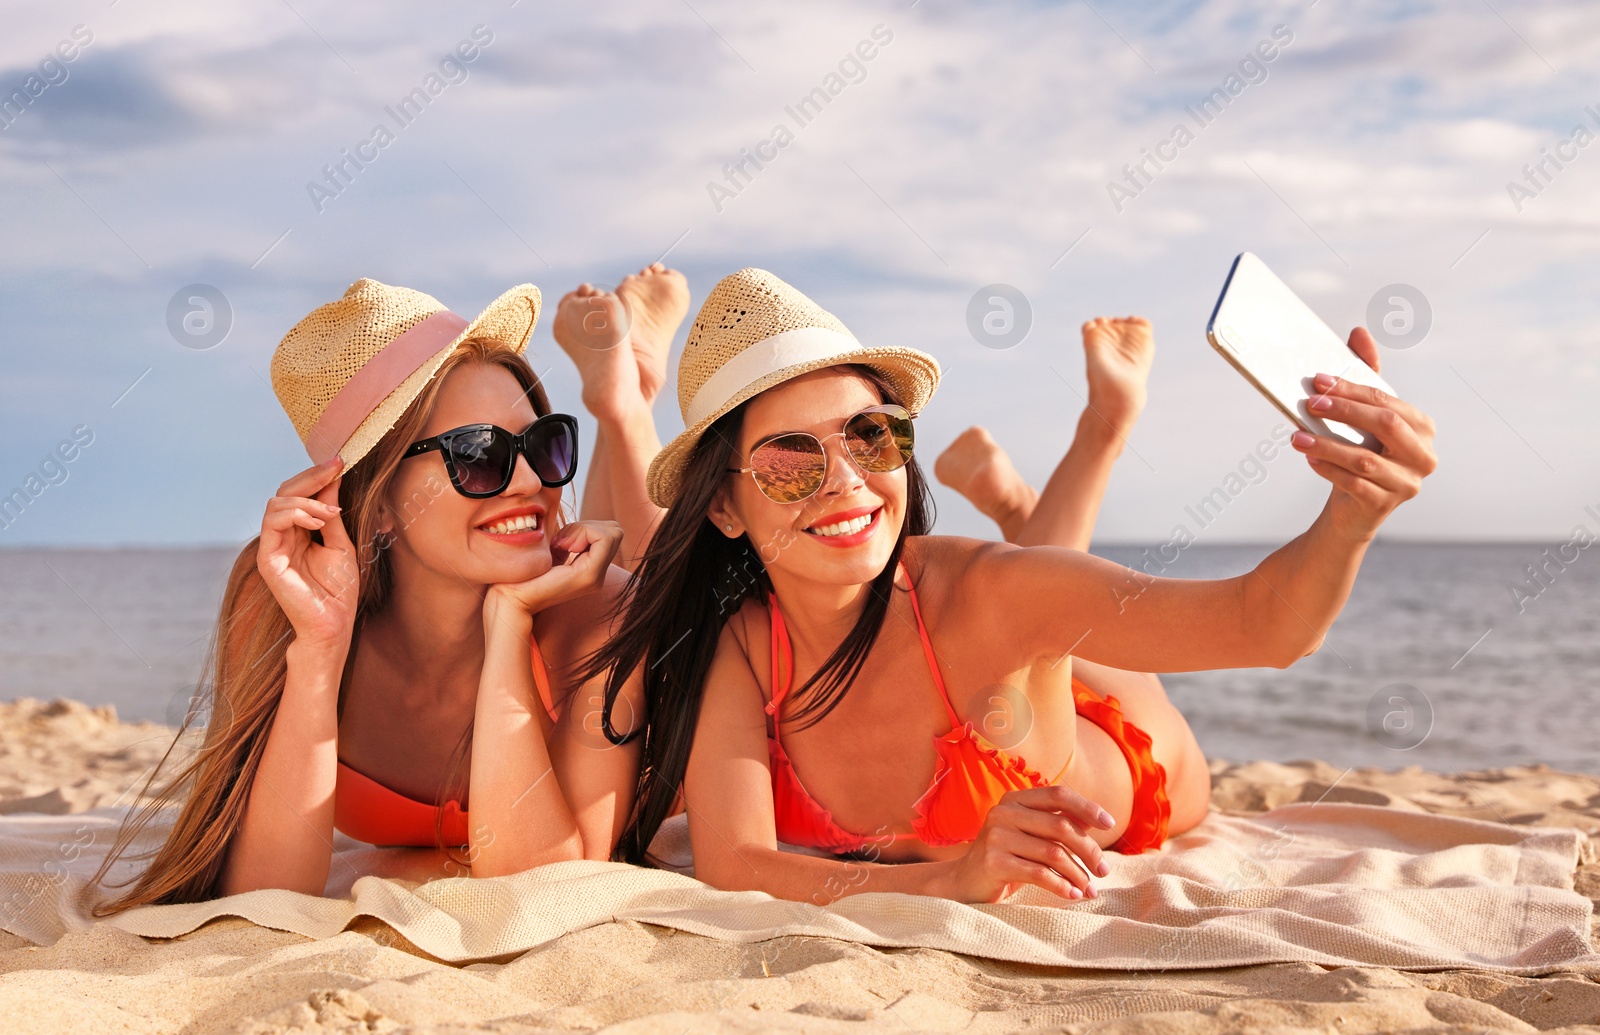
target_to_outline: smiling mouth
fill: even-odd
[[[809,534],[823,538],[841,536],[847,536],[861,531],[873,522],[881,512],[882,506],[869,513],[849,520],[814,526],[804,529]]]
[[[530,531],[536,531],[540,528],[539,515],[535,514],[527,514],[479,526],[477,530],[493,535],[510,535]]]

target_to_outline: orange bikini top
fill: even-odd
[[[773,718],[774,736],[768,737],[777,839],[787,844],[815,847],[839,853],[889,841],[916,838],[930,845],[949,845],[973,841],[991,808],[1009,791],[1047,785],[1060,777],[1047,781],[1018,757],[996,747],[977,732],[972,722],[963,722],[953,708],[925,628],[913,586],[909,592],[925,657],[952,727],[949,732],[933,739],[938,758],[932,784],[915,804],[911,831],[866,836],[842,829],[803,786],[781,743],[781,707],[793,680],[792,647],[775,594],[769,594],[773,699],[765,708]]]
[[[435,820],[442,807],[414,799],[395,791],[347,765],[342,760],[338,762],[335,794],[335,827],[356,840],[376,845],[435,847]],[[453,798],[443,805],[442,833],[444,845],[459,846],[469,843],[468,815]],[[553,706],[548,674],[536,641],[530,636],[533,675],[542,702],[553,722],[559,717]]]

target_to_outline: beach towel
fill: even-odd
[[[1097,880],[1098,899],[1068,902],[1036,888],[1024,888],[1000,904],[972,905],[897,892],[848,895],[827,905],[779,900],[761,892],[721,892],[692,879],[685,818],[667,823],[653,845],[676,869],[650,869],[602,861],[568,861],[498,878],[448,878],[422,883],[368,875],[355,878],[342,898],[263,889],[200,903],[140,907],[102,922],[144,938],[173,938],[226,915],[316,939],[336,935],[363,916],[377,919],[423,952],[445,962],[503,961],[574,931],[624,918],[738,943],[816,935],[883,947],[925,947],[1032,964],[1143,971],[1182,970],[1280,962],[1375,966],[1422,970],[1473,966],[1529,975],[1599,961],[1587,940],[1592,903],[1572,888],[1584,833],[1566,828],[1516,826],[1370,805],[1329,802],[1289,804],[1251,817],[1214,812],[1195,829],[1142,856],[1108,855],[1112,875]],[[0,927],[42,946],[93,924],[88,907],[110,893],[87,882],[110,844],[123,810],[97,809],[78,814],[0,816]],[[380,851],[339,834],[333,876]],[[139,846],[155,843],[166,827],[153,824]],[[137,863],[119,863],[113,881],[135,871]]]

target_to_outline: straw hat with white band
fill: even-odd
[[[647,494],[660,507],[670,506],[677,494],[681,476],[696,443],[711,424],[739,404],[769,388],[807,372],[834,365],[858,363],[879,371],[894,387],[898,403],[914,414],[924,407],[936,389],[941,372],[936,359],[914,348],[895,346],[868,347],[861,344],[838,319],[781,279],[763,270],[748,267],[722,279],[707,296],[690,331],[678,368],[678,397],[685,428],[653,459],[647,474]]]
[[[341,299],[319,307],[289,330],[275,351],[269,368],[273,388],[313,461],[320,464],[339,454],[348,468],[357,462],[391,429],[458,345],[468,337],[491,337],[519,353],[524,351],[539,316],[542,296],[536,286],[524,283],[502,294],[471,322],[451,311],[428,294],[363,278],[350,286]]]

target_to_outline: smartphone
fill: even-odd
[[[1399,394],[1346,345],[1339,336],[1252,252],[1237,255],[1207,325],[1207,339],[1221,355],[1302,431],[1331,436],[1377,451],[1380,447],[1377,438],[1356,428],[1319,417],[1308,409],[1307,402],[1319,393],[1312,380],[1321,371],[1349,381],[1373,386],[1394,396]]]

